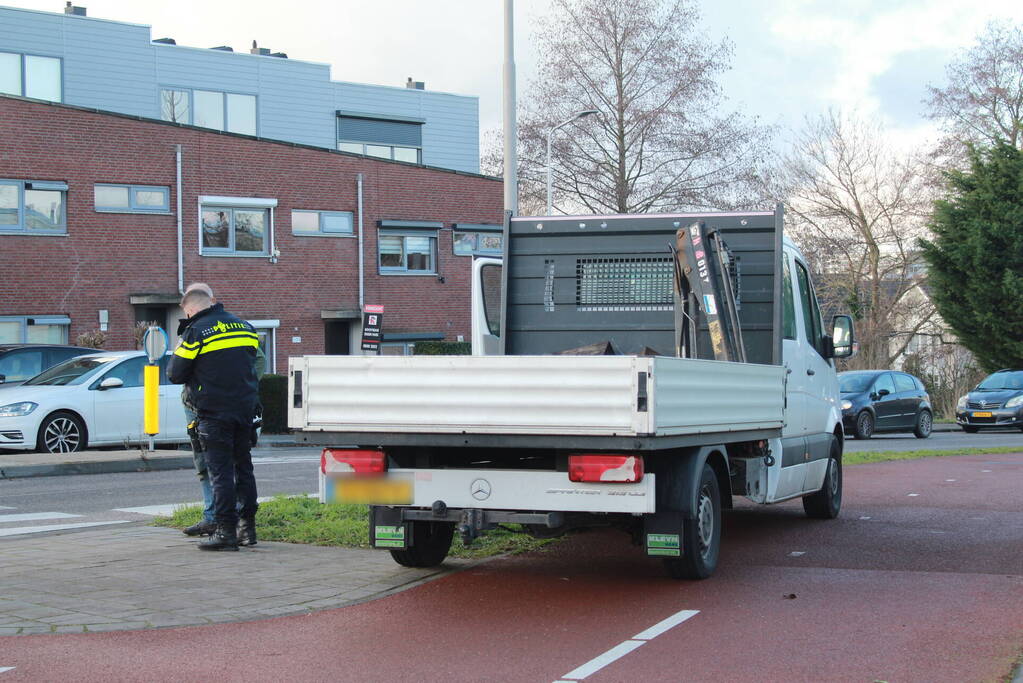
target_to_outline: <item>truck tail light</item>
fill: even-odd
[[[325,474],[342,474],[368,476],[379,476],[385,474],[387,469],[386,454],[380,450],[358,449],[339,449],[325,448],[321,455],[321,471]]]
[[[569,456],[568,463],[569,479],[574,482],[634,483],[642,480],[644,473],[643,460],[642,456],[622,454],[574,454]]]

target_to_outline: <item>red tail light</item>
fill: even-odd
[[[568,468],[570,481],[576,482],[634,483],[642,480],[644,474],[643,459],[641,455],[613,454],[574,454],[569,456]]]
[[[361,449],[357,450],[324,448],[321,455],[321,471],[325,474],[351,474],[367,476],[383,475],[387,469],[386,454],[380,450],[369,450]]]

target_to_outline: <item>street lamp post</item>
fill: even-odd
[[[551,129],[547,136],[546,159],[546,173],[547,215],[552,215],[552,178],[551,155],[552,136],[555,131],[583,117],[599,113],[597,110],[590,109],[577,112],[570,118],[564,121]]]

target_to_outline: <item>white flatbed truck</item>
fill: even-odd
[[[716,569],[720,544],[721,513],[737,494],[763,504],[801,497],[810,517],[835,518],[841,506],[842,420],[833,357],[852,354],[852,324],[848,316],[836,316],[834,333],[825,335],[805,260],[783,236],[781,208],[771,212],[510,218],[505,224],[503,264],[479,260],[474,271],[474,351],[493,355],[451,356],[303,356],[289,360],[289,424],[299,440],[324,446],[321,467],[321,499],[371,503],[370,533],[373,546],[389,548],[397,563],[428,567],[443,562],[456,531],[466,543],[497,524],[518,523],[527,533],[549,537],[580,526],[611,525],[623,528],[676,578],[706,578]]]

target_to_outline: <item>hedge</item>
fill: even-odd
[[[414,355],[471,355],[471,344],[468,342],[425,341],[416,341],[414,351]]]

